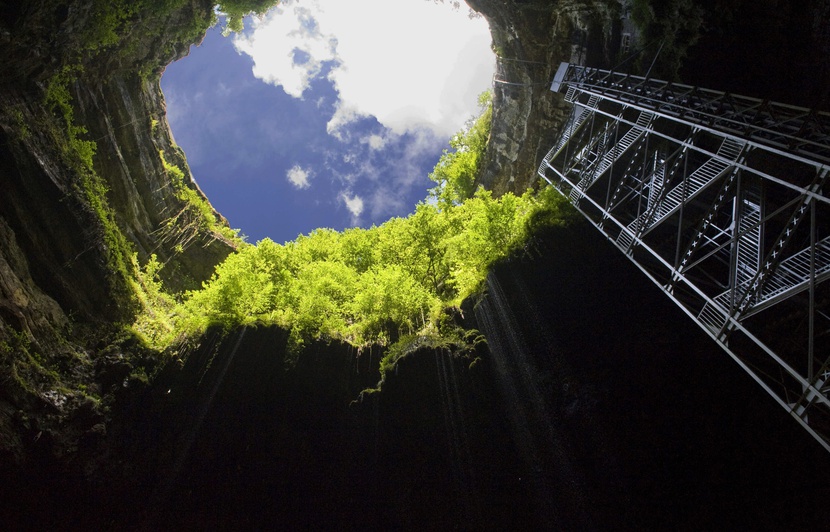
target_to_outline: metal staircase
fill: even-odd
[[[807,248],[781,261],[778,265],[774,274],[767,279],[762,290],[749,309],[742,314],[747,317],[778,301],[782,300],[808,288],[812,277],[810,265],[811,248]],[[817,282],[825,281],[830,273],[830,236],[817,243],[815,261],[817,265],[814,274]],[[722,308],[729,308],[731,289],[715,296],[714,301]],[[742,295],[746,293],[754,275],[743,280],[737,287],[735,292]]]
[[[572,116],[539,167],[539,175],[563,193],[583,216],[611,241],[828,451],[830,447],[830,281],[830,114],[708,90],[563,63],[552,88],[568,93],[566,99],[575,104]]]
[[[611,149],[604,153],[602,157],[597,164],[588,171],[584,172],[579,182],[572,192],[570,197],[571,201],[578,200],[579,196],[601,177],[635,142],[643,136],[654,117],[653,113],[643,111],[639,115],[634,125],[618,141],[614,143]]]
[[[592,95],[585,105],[576,105],[575,108],[579,111],[572,114],[567,124],[563,130],[558,141],[547,153],[539,167],[537,173],[543,175],[547,165],[558,153],[591,114],[598,104],[600,99],[599,97]],[[571,91],[566,97],[566,101],[573,102],[573,95],[576,91]]]
[[[694,198],[726,173],[732,168],[731,164],[740,156],[743,145],[738,141],[726,138],[718,151],[718,157],[712,157],[680,183],[670,190],[660,201],[656,203],[653,212],[642,215],[642,220],[635,221],[639,230],[642,226],[651,227],[657,225],[667,217],[675,213],[681,206]]]
[[[749,282],[758,272],[761,259],[761,226],[760,201],[752,201],[748,198],[742,201],[743,210],[739,218],[736,258],[736,284],[740,285]]]

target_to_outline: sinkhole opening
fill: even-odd
[[[495,61],[487,22],[464,6],[413,0],[390,3],[379,0],[357,0],[348,4],[332,0],[322,0],[312,3],[282,2],[259,18],[248,17],[243,31],[223,37],[221,24],[210,29],[201,45],[192,47],[187,57],[167,67],[161,82],[167,105],[167,116],[177,144],[183,149],[195,180],[216,208],[253,243],[267,237],[276,242],[290,241],[317,228],[369,227],[395,217],[409,215],[435,184],[428,177],[452,136],[481,112],[477,96],[491,87]]]

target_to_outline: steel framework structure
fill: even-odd
[[[559,67],[551,89],[564,93],[574,108],[558,139],[539,166],[539,175],[570,199],[574,206],[631,260],[742,367],[826,449],[830,452],[830,282],[830,235],[830,114],[730,94],[564,63]]]

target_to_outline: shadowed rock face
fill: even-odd
[[[195,28],[208,26],[214,5],[209,1],[187,0],[178,10],[166,12],[158,6],[135,15],[118,45],[94,54],[84,46],[96,14],[108,2],[38,0],[30,2],[15,2],[0,8],[0,165],[0,374],[0,460],[3,471],[21,466],[37,456],[61,456],[65,462],[77,448],[79,437],[100,422],[102,405],[95,405],[91,416],[82,412],[91,408],[78,386],[83,385],[91,395],[102,391],[96,375],[106,347],[97,343],[111,331],[111,324],[131,320],[128,279],[113,270],[117,252],[128,266],[132,250],[142,263],[153,253],[168,266],[165,281],[175,290],[197,287],[232,250],[232,244],[177,215],[184,207],[158,153],[185,172],[184,184],[199,192],[169,131],[158,78],[165,65],[187,53],[190,44],[203,37]],[[66,85],[73,106],[73,124],[86,129],[77,138],[96,142],[93,168],[105,193],[96,195],[76,154],[67,149],[69,139],[65,115],[58,106],[46,107],[49,82],[68,69],[72,81]],[[128,373],[137,362],[119,354]],[[102,198],[108,207],[104,211],[95,203]]]
[[[607,67],[614,52],[613,28],[618,17],[618,3],[614,1],[567,1],[469,0],[470,7],[483,15],[489,23],[497,59],[497,71],[494,86],[494,110],[491,134],[479,183],[499,195],[508,191],[520,193],[537,184],[536,170],[539,162],[550,147],[570,109],[561,96],[550,91],[549,84],[560,62],[581,59],[594,66]]]
[[[751,2],[724,2],[722,6],[710,1],[700,2],[713,10],[706,16],[702,36],[683,63],[679,75],[682,80],[689,84],[826,111],[830,110],[830,0],[805,0],[797,4],[777,2],[773,0],[758,0]]]
[[[79,454],[90,453],[85,472],[49,457],[45,441],[25,475],[9,475],[10,495],[0,500],[1,517],[11,524],[37,528],[202,529],[491,530],[724,529],[808,529],[823,526],[823,513],[814,511],[830,494],[825,478],[830,470],[830,457],[678,309],[592,228],[587,226],[550,232],[536,240],[538,255],[501,264],[489,278],[490,293],[475,307],[465,306],[465,323],[488,333],[488,345],[465,357],[440,349],[418,348],[401,358],[378,392],[357,396],[362,388],[378,383],[378,352],[358,352],[336,343],[311,343],[293,363],[286,350],[288,333],[272,327],[207,335],[183,364],[170,364],[142,394],[126,394],[104,445],[93,446],[91,436],[82,440]]]
[[[176,150],[166,120],[163,96],[158,83],[159,74],[168,63],[185,55],[192,41],[202,35],[183,30],[210,21],[212,3],[194,1],[171,13],[139,13],[119,45],[94,54],[84,47],[84,35],[92,23],[95,3],[80,1],[65,3],[41,1],[6,10],[0,20],[0,52],[3,56],[0,90],[0,157],[2,161],[0,215],[7,229],[0,245],[5,261],[17,263],[15,278],[5,284],[30,284],[58,303],[64,313],[72,313],[85,320],[104,320],[127,317],[108,278],[108,256],[114,243],[106,241],[105,227],[85,194],[78,171],[63,152],[61,137],[66,129],[59,112],[44,109],[47,85],[54,76],[69,67],[75,80],[68,86],[74,109],[74,123],[88,131],[78,137],[95,142],[94,169],[108,190],[106,197],[118,227],[143,262],[152,252],[172,264],[166,279],[175,290],[198,286],[231,250],[231,246],[174,218],[183,208],[158,153],[163,150],[167,161],[183,168],[189,187],[199,190],[192,181],[182,155]],[[30,308],[4,291],[0,295],[10,314],[23,315],[30,329],[36,318],[27,316]],[[26,262],[11,257],[19,249]],[[182,253],[174,247],[184,242]]]

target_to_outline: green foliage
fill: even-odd
[[[80,136],[87,133],[86,127],[74,124],[74,111],[69,86],[79,71],[79,67],[65,67],[52,76],[47,84],[44,102],[47,110],[55,115],[65,129],[66,137],[68,144],[66,154],[74,158],[74,166],[79,166],[91,170],[93,166],[93,157],[97,147],[95,142],[81,139]]]
[[[147,313],[134,327],[151,344],[161,349],[177,338],[195,337],[214,325],[227,328],[243,325],[272,324],[289,330],[291,344],[296,348],[310,339],[336,339],[360,347],[372,344],[397,345],[384,359],[386,367],[416,342],[438,342],[451,337],[462,343],[471,341],[454,334],[455,327],[446,317],[445,309],[459,306],[463,300],[481,289],[491,264],[522,248],[535,228],[569,222],[566,202],[559,194],[546,188],[538,194],[528,191],[519,197],[509,193],[495,199],[488,190],[467,191],[454,176],[439,181],[438,201],[422,201],[408,218],[394,218],[367,229],[354,228],[341,232],[319,228],[282,246],[268,239],[240,248],[217,267],[213,276],[201,289],[185,293],[180,303],[162,295],[155,279],[157,265],[151,260],[140,275]],[[452,141],[458,155],[449,163],[446,153],[433,175],[440,173],[445,176],[469,153],[479,159],[485,148],[491,115],[487,106],[481,117],[472,123]],[[162,153],[162,161],[176,188],[184,187],[182,170],[165,161]],[[489,95],[481,101],[489,107]],[[465,183],[474,183],[474,173]],[[471,167],[478,172],[478,161]]]
[[[202,194],[188,185],[184,172],[177,165],[167,162],[163,150],[159,150],[159,155],[164,169],[171,181],[177,198],[185,204],[186,213],[180,213],[178,220],[180,224],[183,219],[194,226],[196,230],[208,233],[215,233],[220,235],[230,242],[237,245],[243,244],[243,240],[238,236],[238,230],[233,230],[224,223],[218,220],[215,211]]]
[[[525,245],[529,226],[564,222],[558,216],[562,203],[558,195],[525,193],[521,196],[507,194],[497,200],[481,189],[474,197],[458,205],[441,208],[434,204],[420,203],[412,217],[395,219],[368,229],[351,229],[341,233],[321,228],[281,246],[266,238],[255,246],[245,246],[225,260],[202,289],[187,293],[182,303],[174,305],[170,299],[157,300],[158,289],[150,280],[158,271],[149,263],[142,277],[153,313],[135,327],[159,346],[180,334],[197,335],[211,325],[234,326],[260,323],[275,324],[290,330],[294,344],[299,346],[307,339],[338,339],[355,345],[388,344],[401,335],[439,329],[442,308],[460,305],[462,300],[480,289],[491,264]]]
[[[400,359],[422,348],[443,351],[446,355],[466,357],[469,361],[471,370],[480,360],[476,355],[476,349],[479,344],[486,343],[484,336],[477,330],[468,330],[452,325],[446,325],[436,329],[429,329],[418,333],[401,336],[399,340],[388,347],[380,361],[379,367],[381,379],[376,388],[365,389],[361,393],[361,397],[364,398],[379,391],[386,379],[388,373],[393,370]]]
[[[262,15],[272,7],[278,4],[279,0],[226,0],[219,3],[219,10],[228,16],[227,25],[224,31],[226,35],[231,32],[239,32],[243,30],[243,17],[250,14]]]
[[[159,24],[143,24],[144,30],[159,37],[165,29],[161,22],[170,17],[174,11],[188,9],[189,0],[91,0],[86,23],[80,35],[82,52],[88,56],[93,56],[103,50],[123,45],[126,37],[132,32],[137,21],[141,19],[145,22],[152,16]],[[193,19],[189,23],[180,23],[176,29],[176,34],[172,37],[179,37],[183,39],[195,39],[216,21],[212,13],[202,18],[199,11],[191,8],[189,12],[193,13]]]
[[[139,266],[136,254],[132,254],[132,264],[136,273],[133,288],[137,295],[140,311],[131,327],[131,332],[146,345],[162,348],[172,343],[175,339],[176,331],[169,316],[174,310],[176,305],[175,300],[164,290],[158,274],[162,266],[157,260],[156,255],[152,255],[143,268]]]
[[[479,95],[478,102],[482,110],[480,116],[470,121],[465,129],[453,136],[450,141],[450,145],[453,151],[445,150],[434,170],[429,177],[439,185],[431,191],[432,195],[445,205],[460,203],[473,195],[475,188],[475,180],[479,173],[481,160],[485,151],[490,132],[492,119],[492,92],[487,91]]]
[[[182,8],[186,4],[186,0],[90,0],[85,23],[77,35],[77,49],[67,58],[70,63],[86,61],[105,51],[117,49],[120,55],[129,55],[133,50],[133,46],[125,39],[134,29],[140,18],[144,17],[143,29],[146,33],[160,36],[164,25],[153,23],[147,24],[146,17],[155,17],[159,22],[167,19],[174,10]],[[208,24],[198,24],[205,30],[215,21],[211,18]],[[177,33],[184,34],[187,30],[183,27],[179,27]]]

